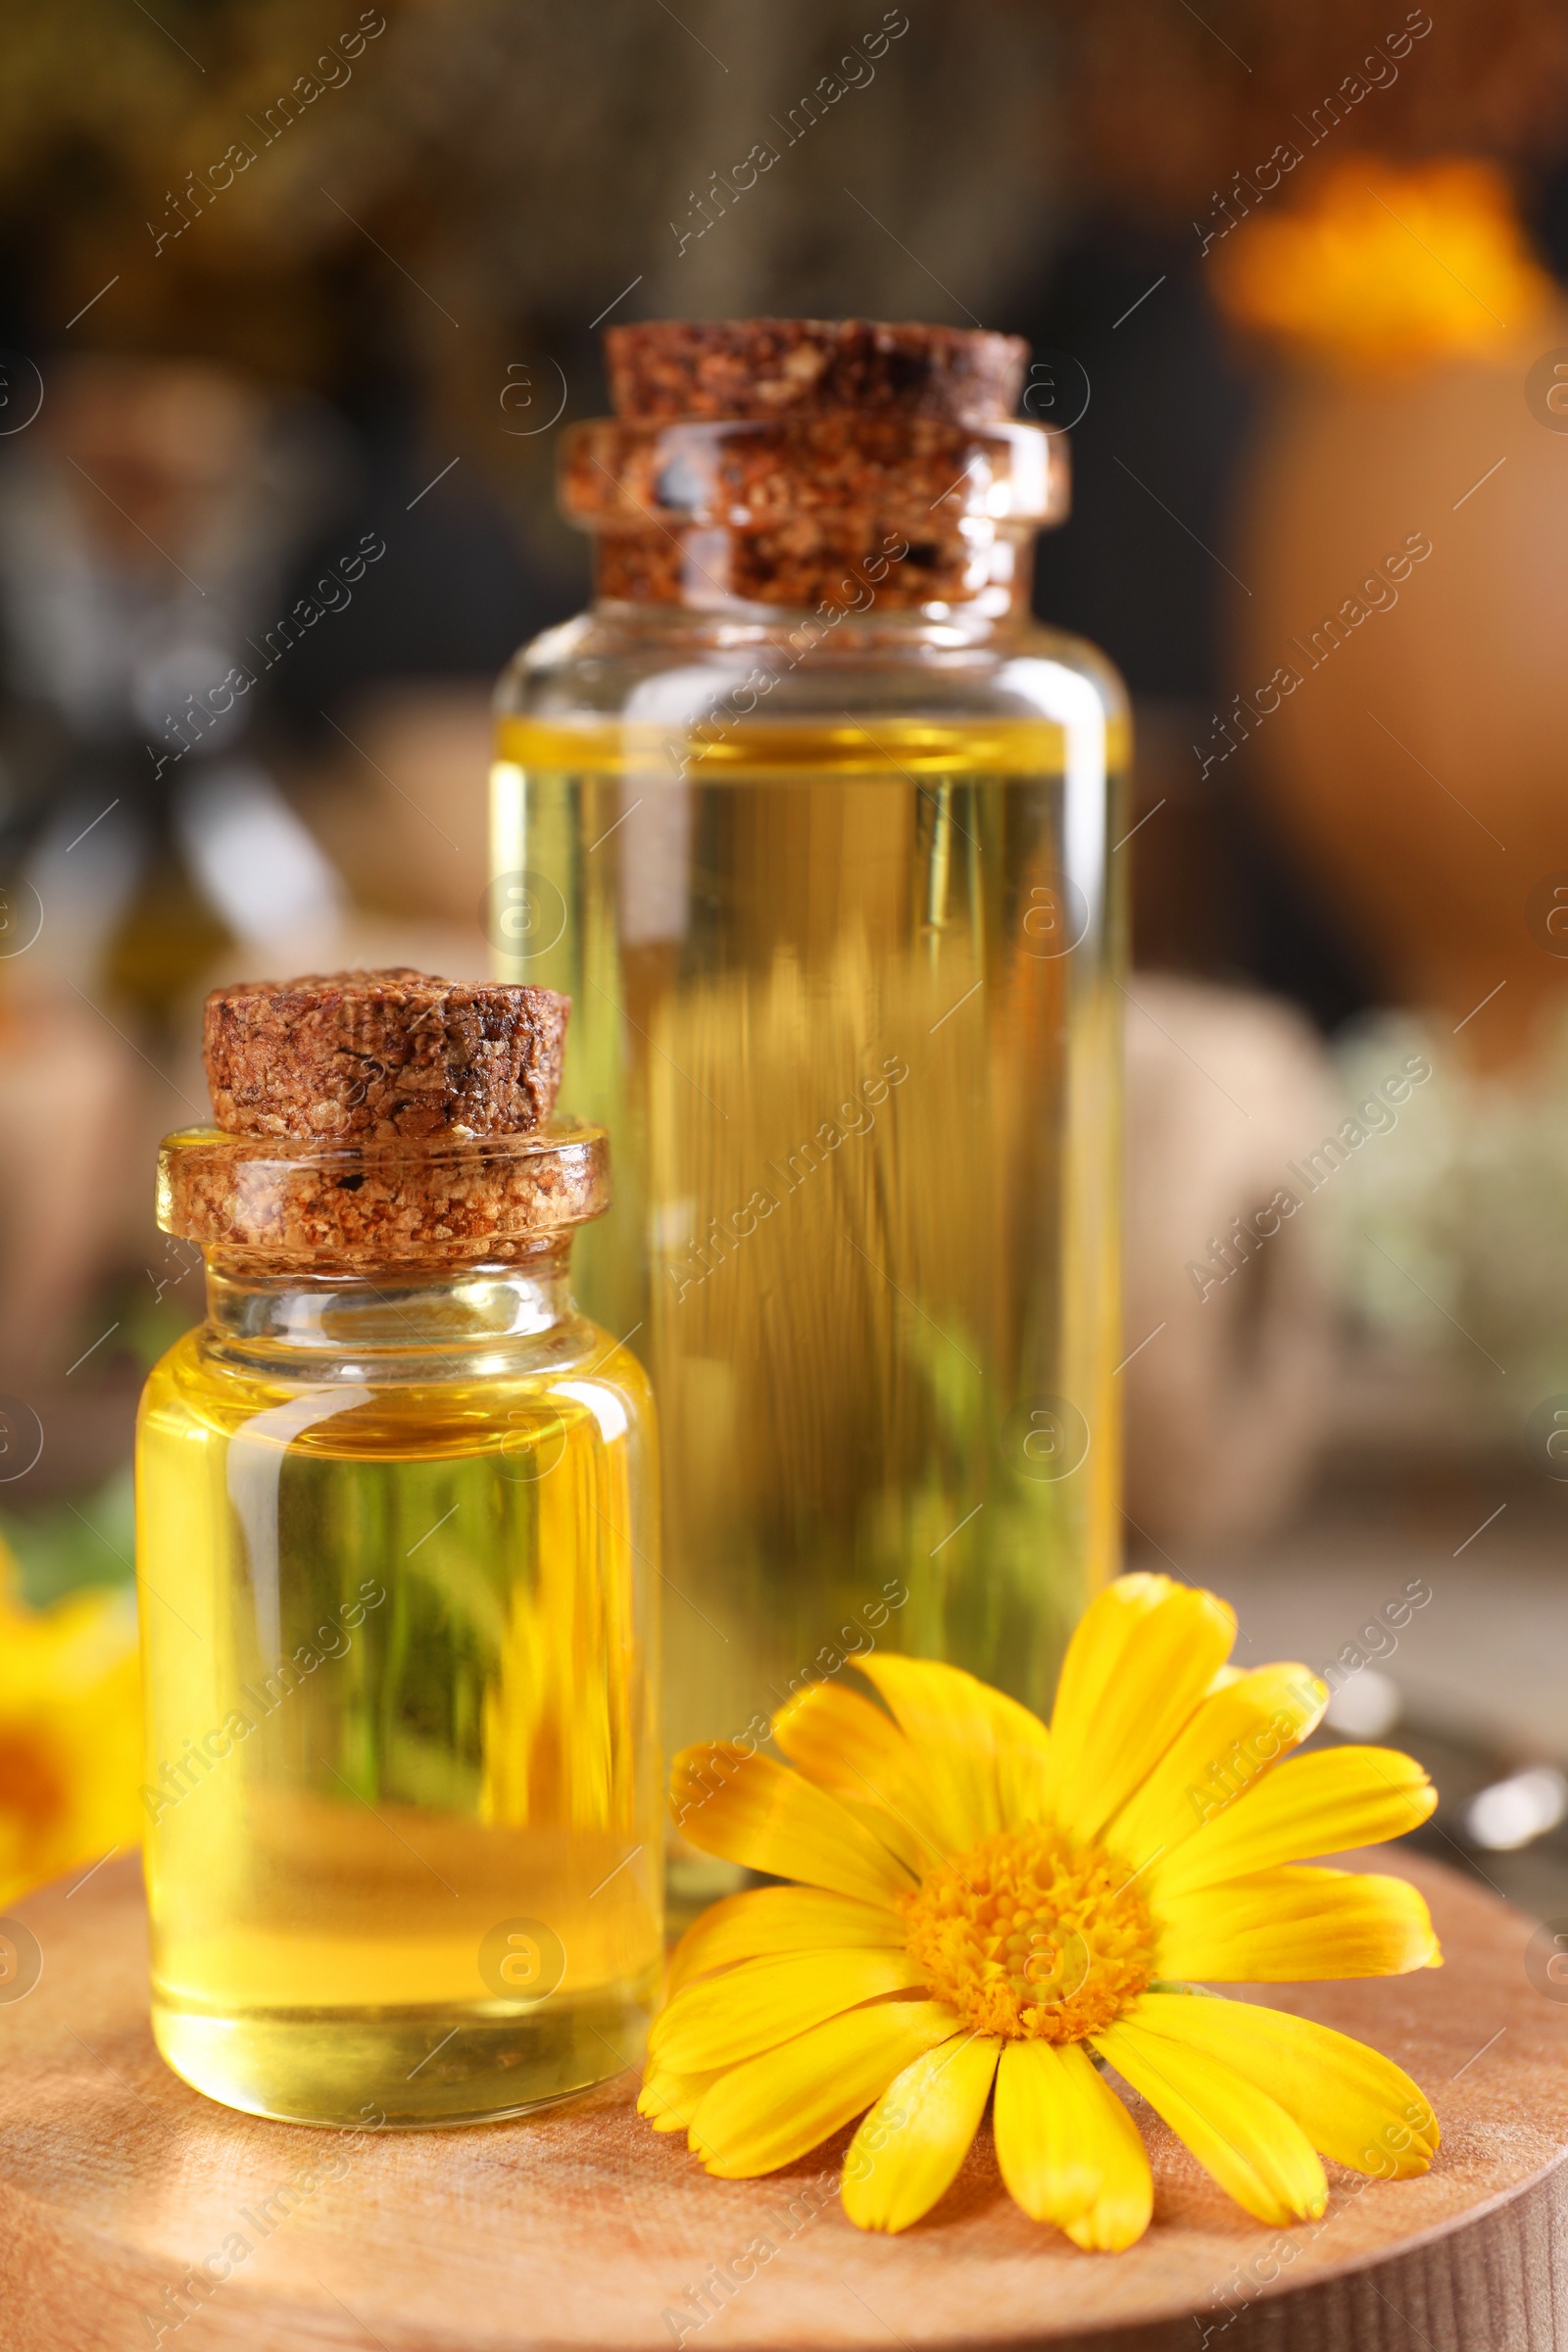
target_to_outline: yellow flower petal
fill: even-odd
[[[1152,2170],[1138,2131],[1122,2103],[1101,2079],[1081,2044],[1054,2045],[1039,2040],[1011,2040],[1004,2045],[998,2070],[994,2117],[996,2151],[1004,2181],[1016,2202],[1035,2220],[1055,2223],[1086,2250],[1118,2250],[1136,2241],[1148,2227],[1152,2199]]]
[[[940,1799],[941,1778],[926,1768],[898,1722],[858,1692],[821,1681],[800,1691],[772,1718],[773,1739],[790,1761],[817,1785],[838,1797],[878,1804],[918,1842],[922,1869],[949,1852],[953,1826]]]
[[[1442,1963],[1425,1899],[1408,1883],[1392,1877],[1310,1867],[1292,1867],[1257,1873],[1195,1894],[1169,1898],[1162,1885],[1153,1907],[1161,1923],[1157,1971],[1163,1978],[1208,1982],[1296,1982],[1398,1974]]]
[[[831,1795],[768,1758],[725,1741],[688,1747],[677,1755],[671,1768],[671,1811],[682,1836],[701,1850],[768,1873],[862,1899],[888,1898],[909,1890],[912,1879],[892,1853]]]
[[[662,2069],[689,2073],[732,2065],[771,2048],[862,2002],[920,1986],[923,1973],[906,1952],[864,1948],[789,1954],[749,1961],[724,1974],[689,1984],[657,2016],[650,2034],[650,2048]]]
[[[1229,2068],[1189,2045],[1150,2031],[1130,2018],[1094,2036],[1095,2046],[1158,2113],[1222,2187],[1260,2222],[1278,2225],[1295,2218],[1317,2218],[1326,2207],[1327,2187],[1323,2169],[1304,2132],[1277,2101]]]
[[[992,1711],[1000,1812],[1003,1826],[1009,1829],[1039,1823],[1047,1817],[1050,1801],[1050,1734],[1046,1725],[1025,1706],[991,1687],[981,1685]]]
[[[957,2173],[981,2121],[1003,2044],[998,2038],[967,2034],[938,2043],[903,2070],[863,2120],[846,2156],[841,2192],[847,2217],[861,2229],[899,2231],[922,2218],[942,2197]]]
[[[1326,1750],[1293,1759],[1265,1777],[1151,1873],[1162,1891],[1190,1892],[1237,1876],[1394,1838],[1421,1825],[1435,1808],[1438,1799],[1421,1765],[1396,1750],[1357,1746]]]
[[[691,2128],[690,2142],[710,2173],[722,2178],[748,2178],[770,2172],[807,2154],[876,2100],[899,2073],[924,2050],[952,2036],[959,2023],[951,2007],[936,2002],[889,2001],[837,2017],[795,2039],[723,2073],[705,2096]]]
[[[943,1824],[951,1851],[960,1850],[1003,1826],[996,1758],[998,1715],[993,1702],[999,1695],[966,1672],[947,1664],[887,1653],[875,1653],[852,1662],[869,1679],[915,1748],[930,1785],[946,1790]]]
[[[1326,1686],[1299,1664],[1273,1664],[1243,1675],[1227,1674],[1220,1688],[1204,1697],[1184,1729],[1104,1832],[1104,1841],[1140,1869],[1177,1848],[1234,1801],[1314,1728],[1329,1698]]]
[[[687,1930],[670,1960],[665,1986],[666,2001],[695,1978],[764,1954],[859,1946],[905,1946],[906,1935],[903,1919],[890,1908],[811,1887],[782,1886],[747,1890],[714,1904]]]
[[[14,1598],[16,1573],[10,1552],[0,1538],[0,1911],[28,1888],[140,1842],[147,1823],[139,1788],[143,1773],[141,1693],[133,1604],[128,1591],[83,1590],[39,1610]]]
[[[638,2112],[650,2120],[655,2132],[665,2132],[689,2130],[702,2099],[716,2077],[716,2070],[684,2075],[662,2069],[651,2064],[645,2074],[637,2102]]]
[[[1177,1586],[1169,1578],[1141,1576],[1120,1578],[1092,1601],[1067,1649],[1052,1723],[1053,1808],[1063,1831],[1079,1839],[1092,1840],[1144,1781],[1201,1701],[1235,1640],[1235,1612],[1210,1592]]]
[[[1384,2055],[1323,2025],[1247,2002],[1148,1992],[1135,2011],[1137,2024],[1215,2058],[1274,2097],[1297,2122],[1318,2152],[1348,2168],[1390,2179],[1424,2174],[1439,2143],[1439,2126],[1428,2101],[1412,2079]]]
[[[1182,1587],[1161,1574],[1136,1572],[1117,1577],[1090,1604],[1069,1642],[1058,1681],[1052,1721],[1054,1739],[1078,1746],[1104,1701],[1130,1643],[1139,1640],[1143,1621]]]
[[[911,1826],[900,1820],[877,1801],[840,1791],[835,1800],[897,1858],[912,1881],[917,1881],[930,1868],[944,1858],[942,1849],[932,1840],[917,1834]]]

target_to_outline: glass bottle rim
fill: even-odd
[[[606,1211],[612,1199],[608,1135],[602,1127],[562,1119],[528,1132],[482,1134],[449,1130],[419,1138],[335,1140],[240,1135],[214,1127],[188,1127],[165,1136],[158,1154],[157,1219],[161,1230],[206,1249],[343,1266],[537,1256]]]

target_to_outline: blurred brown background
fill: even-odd
[[[1425,10],[1327,0],[1307,17],[1254,0],[1103,0],[1092,11],[994,0],[962,9],[664,0],[437,0],[331,13],[291,0],[134,8],[72,0],[13,31],[0,96],[0,1530],[10,1581],[0,1706],[0,1881],[14,1886],[135,1832],[59,1693],[102,1687],[127,1720],[130,1417],[145,1366],[199,1308],[200,1272],[153,1227],[149,1169],[158,1133],[205,1114],[194,1029],[203,991],[241,972],[393,959],[480,972],[488,686],[514,646],[582,603],[587,564],[551,503],[556,429],[605,406],[595,331],[608,317],[767,312],[935,318],[1017,328],[1037,349],[1029,413],[1071,430],[1076,508],[1042,552],[1037,611],[1103,645],[1133,686],[1141,748],[1124,856],[1135,864],[1137,973],[1129,989],[1129,1546],[1236,1593],[1257,1644],[1338,1664],[1342,1727],[1426,1738],[1445,1758],[1445,1837],[1552,1889],[1568,1743],[1564,1480],[1568,1472],[1568,9],[1523,3]],[[1380,1612],[1413,1583],[1430,1592],[1396,1640]]]

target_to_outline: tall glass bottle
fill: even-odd
[[[617,417],[573,428],[564,449],[564,507],[596,536],[597,595],[588,612],[522,649],[500,682],[489,926],[501,975],[564,989],[575,1001],[562,1102],[616,1136],[618,1200],[579,1252],[584,1302],[650,1366],[662,1416],[668,1594],[664,1721],[669,1744],[754,1731],[790,1689],[876,1643],[955,1660],[1043,1709],[1072,1622],[1118,1558],[1118,1208],[1121,910],[1114,858],[1127,729],[1120,682],[1095,650],[1030,619],[1031,539],[1066,509],[1062,438],[1010,417],[1028,353],[1010,338],[946,329],[757,321],[627,328],[608,338]],[[696,1897],[722,1885],[717,1866],[677,1856],[672,1888]]]

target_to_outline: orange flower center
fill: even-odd
[[[1153,1978],[1155,1934],[1149,1912],[1123,1866],[1094,1847],[1072,1846],[1052,1828],[1030,1827],[991,1836],[963,1854],[934,1867],[906,1902],[907,1949],[924,1971],[931,1995],[946,2001],[978,2033],[1059,2042],[1077,2041],[1107,2027]]]

